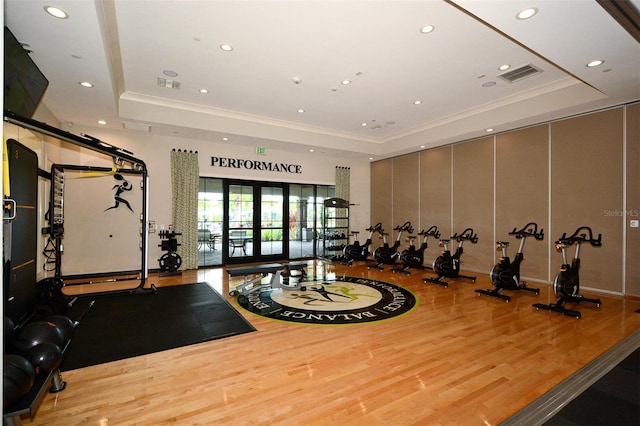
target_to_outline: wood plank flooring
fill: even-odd
[[[582,320],[532,308],[531,304],[555,302],[551,287],[542,283],[540,294],[510,292],[511,303],[475,294],[474,289],[492,288],[488,276],[480,274],[476,283],[452,280],[448,288],[423,283],[421,277],[432,276],[426,272],[414,272],[409,276],[371,270],[361,264],[350,267],[335,265],[338,276],[368,277],[401,285],[417,295],[419,306],[408,314],[391,320],[359,325],[317,326],[281,322],[263,318],[237,308],[257,328],[256,332],[63,373],[68,388],[59,394],[48,394],[33,420],[23,419],[24,425],[274,425],[494,425],[514,414],[640,327],[640,301],[598,294],[603,303],[599,309],[588,304],[575,306],[582,312]],[[157,286],[206,281],[228,299],[229,279],[222,268],[183,272],[182,276],[148,279]],[[317,265],[310,261],[309,273],[313,275]]]

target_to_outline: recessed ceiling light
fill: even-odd
[[[50,15],[60,19],[67,19],[69,16],[65,11],[57,7],[53,6],[45,6],[44,9]]]
[[[207,94],[210,92],[206,89],[204,88],[200,88],[202,89],[199,89],[199,92],[202,94]]]
[[[313,149],[309,149],[309,152],[315,152],[315,150]]]
[[[303,113],[306,111],[303,109],[298,109],[297,112],[299,113]]]
[[[492,128],[488,128],[487,127],[486,132],[492,132],[495,130]]]
[[[503,71],[509,69],[511,66],[508,64],[504,64],[500,66],[499,65],[498,70]]]
[[[170,70],[165,70],[164,69],[163,74],[169,77],[177,77],[178,75],[178,73],[174,71]]]
[[[365,122],[364,122],[360,124],[362,125],[361,126],[365,127],[369,124]]]
[[[222,139],[223,141],[227,141],[230,139],[227,137],[223,137]]]
[[[95,86],[92,83],[84,81],[78,83],[80,84],[80,85],[86,88],[91,88]]]
[[[588,67],[596,67],[601,65],[606,61],[602,60],[596,60],[592,61],[585,65]]]
[[[420,30],[421,33],[425,34],[429,33],[433,31],[435,27],[432,25],[427,25],[423,27]]]
[[[422,101],[421,100],[417,100],[413,102],[414,105],[418,105],[422,104]]]
[[[496,82],[494,81],[489,81],[484,83],[483,82],[482,87],[491,87],[496,85]]]
[[[424,145],[420,145],[421,150],[422,149],[426,148],[426,146]]]
[[[347,85],[351,83],[351,81],[349,80],[344,80],[340,83],[343,85]]]
[[[526,8],[518,13],[516,16],[517,19],[522,20],[528,19],[532,17],[536,14],[537,14],[538,10],[537,8]]]
[[[98,124],[102,125],[106,125],[108,123],[104,120],[98,120]]]
[[[220,47],[223,51],[232,51],[233,49],[233,47],[231,45],[227,44],[221,44]]]

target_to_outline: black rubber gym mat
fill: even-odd
[[[546,422],[544,426],[579,425],[635,426],[640,424],[640,348],[636,350],[561,410],[552,418]]]
[[[158,288],[157,294],[124,294],[82,297],[73,306],[68,314],[69,318],[76,319],[87,309],[92,300],[96,300],[93,308],[85,315],[76,331],[61,367],[62,372],[179,347],[249,332],[256,330],[235,308],[206,283],[192,284]]]

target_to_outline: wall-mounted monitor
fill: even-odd
[[[47,88],[49,83],[47,79],[20,43],[5,25],[4,32],[4,108],[24,117],[31,118],[40,102]]]

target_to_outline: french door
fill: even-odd
[[[225,221],[228,225],[222,235],[223,264],[284,260],[289,258],[288,245],[283,243],[289,239],[288,215],[288,203],[284,203],[288,196],[288,188],[285,184],[259,182],[233,181],[226,181]]]
[[[335,187],[319,185],[263,182],[201,177],[198,206],[198,266],[215,266],[242,263],[310,258],[317,256],[316,237],[318,231],[322,226],[321,214],[324,199],[333,197]]]

